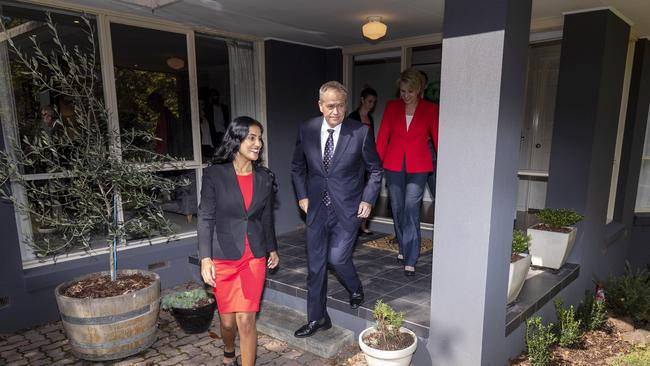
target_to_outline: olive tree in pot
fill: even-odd
[[[37,226],[48,228],[44,234],[25,239],[38,258],[61,255],[73,250],[93,250],[92,244],[105,242],[109,248],[109,270],[80,277],[55,287],[55,296],[63,324],[73,352],[79,358],[90,360],[107,360],[125,357],[146,349],[155,341],[160,299],[160,278],[156,273],[139,270],[117,270],[116,252],[124,237],[131,232],[168,233],[172,231],[171,223],[165,218],[158,203],[160,196],[168,194],[182,183],[157,175],[155,170],[180,162],[136,146],[135,141],[155,140],[154,136],[148,132],[126,131],[119,132],[108,127],[109,113],[101,99],[94,29],[89,20],[83,17],[90,47],[86,49],[78,46],[69,49],[62,40],[49,13],[45,26],[49,29],[54,47],[51,52],[44,52],[35,36],[30,38],[32,45],[27,53],[18,49],[12,40],[11,29],[2,31],[17,59],[23,74],[32,78],[35,87],[68,102],[74,114],[63,126],[62,132],[55,134],[44,131],[32,138],[19,139],[16,134],[9,136],[5,152],[0,150],[0,197],[10,200],[18,211],[30,217]],[[44,181],[25,178],[25,172],[45,171],[55,178]],[[122,219],[120,205],[128,206],[135,214],[126,219]]]
[[[509,277],[507,299],[507,304],[514,302],[517,298],[523,286],[531,264],[531,256],[527,253],[531,239],[529,235],[520,230],[513,230],[511,255],[511,259],[509,267]]]
[[[571,210],[566,209],[546,208],[539,211],[536,215],[540,223],[535,225],[528,229],[528,233],[531,237],[530,253],[532,258],[532,264],[536,266],[558,269],[562,267],[566,261],[571,251],[576,238],[577,228],[573,226],[585,217]]]
[[[181,291],[176,291],[163,296],[161,303],[161,308],[170,312],[175,319],[177,323],[185,333],[192,334],[205,332],[209,329],[216,309],[216,302],[212,294],[208,294],[206,290],[202,288],[194,288]]]
[[[376,325],[366,329],[359,334],[359,344],[369,366],[405,366],[410,365],[413,353],[417,350],[417,336],[409,329],[402,327],[404,316],[404,312],[397,312],[381,300],[377,301],[373,310],[373,315],[376,321]]]

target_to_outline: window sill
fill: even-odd
[[[633,226],[637,226],[641,227],[646,226],[650,226],[650,213],[635,213],[634,217]]]
[[[508,335],[520,326],[529,317],[539,310],[579,276],[580,267],[578,264],[566,263],[561,269],[555,270],[531,267],[527,278],[517,300],[507,308],[505,334]]]

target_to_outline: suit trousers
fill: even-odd
[[[306,242],[308,265],[308,275],[307,279],[308,291],[307,306],[308,314],[308,321],[319,320],[327,316],[326,306],[327,290],[328,264],[334,269],[348,291],[353,292],[359,289],[361,284],[352,260],[352,253],[357,239],[360,220],[353,231],[347,230],[340,224],[332,205],[328,206],[321,204],[317,209],[316,216],[312,224],[306,227]]]
[[[399,172],[385,170],[390,197],[391,208],[394,225],[395,234],[399,245],[400,254],[404,255],[404,262],[406,266],[414,266],[419,258],[421,237],[420,226],[420,212],[425,184],[430,173],[407,173],[404,168]]]

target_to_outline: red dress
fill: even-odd
[[[265,279],[266,269],[266,257],[255,258],[250,249],[247,236],[246,238],[245,249],[242,257],[237,260],[230,260],[212,259],[215,266],[215,282],[214,293],[220,313],[247,312],[259,312],[260,301]],[[253,192],[253,174],[242,176],[237,176],[240,190],[244,199],[245,208],[248,209],[252,200]]]

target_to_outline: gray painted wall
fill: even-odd
[[[266,138],[268,145],[269,168],[274,171],[279,185],[275,213],[276,233],[292,231],[303,224],[303,218],[299,211],[290,175],[291,163],[298,129],[301,123],[320,114],[318,107],[318,90],[323,83],[329,80],[342,81],[342,55],[340,49],[324,49],[273,40],[265,41],[265,51],[267,107],[267,125]]]
[[[505,308],[512,224],[516,204],[519,140],[523,111],[531,1],[512,0],[508,1],[461,0],[445,3],[442,59],[437,196],[436,200],[430,329],[429,350],[434,365],[504,365],[507,360],[505,333]]]

